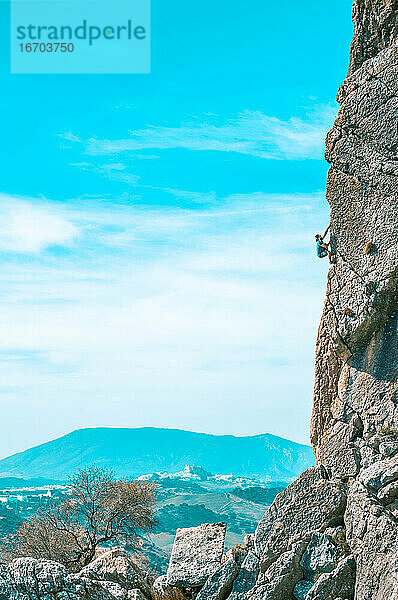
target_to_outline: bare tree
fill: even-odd
[[[95,556],[97,548],[111,541],[123,541],[131,546],[136,546],[139,534],[151,531],[156,523],[154,513],[156,485],[146,481],[115,480],[112,471],[95,467],[91,467],[80,471],[71,479],[69,493],[64,501],[48,510],[37,514],[34,518],[22,525],[10,541],[10,555],[15,556],[28,556],[53,560],[63,563],[72,570],[78,570],[92,561]]]

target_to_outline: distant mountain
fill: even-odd
[[[182,470],[188,464],[200,465],[209,472],[229,474],[256,478],[260,480],[289,480],[296,477],[315,462],[311,448],[270,434],[241,437],[229,435],[213,435],[173,429],[151,428],[90,428],[75,431],[62,437],[0,460],[0,477],[10,476],[23,477],[44,477],[58,480],[65,479],[79,468],[94,464],[113,469],[117,476],[133,477],[156,472],[174,472]]]

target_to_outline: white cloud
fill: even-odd
[[[0,195],[0,250],[22,253],[38,253],[47,248],[56,245],[70,245],[79,233],[74,224],[61,215],[50,206],[43,202],[38,205],[34,203],[7,196]]]
[[[114,140],[92,138],[84,141],[69,132],[60,136],[67,140],[80,142],[84,145],[86,153],[90,155],[115,155],[126,152],[133,152],[152,149],[163,150],[181,148],[193,151],[204,151],[235,152],[265,159],[295,160],[300,159],[321,159],[324,152],[324,139],[337,110],[330,105],[325,106],[321,105],[303,116],[284,120],[255,111],[246,111],[223,123],[214,118],[210,122],[207,118],[172,127],[152,125],[140,130],[130,131],[129,137]]]

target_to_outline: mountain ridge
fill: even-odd
[[[116,476],[135,476],[158,471],[174,471],[183,469],[186,464],[196,464],[213,473],[231,473],[235,475],[254,476],[260,479],[292,479],[314,462],[311,447],[266,433],[250,436],[219,435],[193,432],[180,429],[173,429],[150,427],[125,428],[107,427],[94,427],[75,430],[65,435],[0,460],[0,477],[9,476],[49,477],[58,479],[67,477],[79,468],[92,464],[114,469]]]

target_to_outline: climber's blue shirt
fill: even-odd
[[[323,242],[320,240],[318,240],[316,244],[316,247],[317,255],[319,258],[323,258],[327,256],[327,252],[325,248],[322,247]]]

